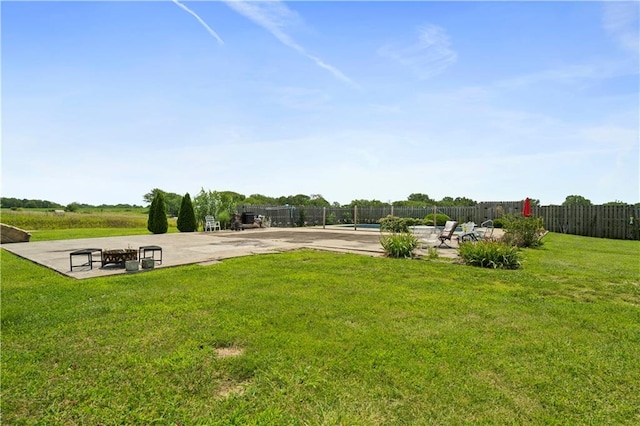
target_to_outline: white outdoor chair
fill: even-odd
[[[205,216],[205,224],[204,231],[210,231],[221,230],[221,228],[220,221],[216,221],[214,217],[215,216]]]
[[[480,227],[477,231],[478,236],[482,239],[488,240],[491,239],[494,229],[494,227],[493,220],[488,220],[481,223]]]
[[[477,241],[477,235],[475,231],[474,233],[474,230],[476,226],[474,222],[466,222],[461,225],[462,229],[462,233],[458,236],[458,240],[461,242],[468,241]]]

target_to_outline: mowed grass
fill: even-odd
[[[210,267],[197,265],[79,281],[65,277],[2,251],[2,417],[5,424],[566,424],[640,424],[640,243],[548,234],[543,249],[524,251],[524,269],[512,271],[482,269],[443,262],[405,260],[305,251],[231,259]]]

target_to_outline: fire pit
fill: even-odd
[[[110,250],[102,250],[102,267],[108,264],[122,264],[124,265],[126,261],[133,260],[137,260],[138,252],[136,249],[114,249]]]

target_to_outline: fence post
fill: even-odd
[[[326,229],[326,207],[323,207],[323,212],[322,219],[323,225],[323,229]]]
[[[357,205],[354,205],[354,230],[357,230]]]

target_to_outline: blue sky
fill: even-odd
[[[142,196],[153,188],[194,196],[201,188],[273,196],[319,193],[331,202],[347,203],[355,199],[402,200],[412,193],[425,193],[434,198],[465,196],[478,201],[540,199],[543,204],[561,204],[567,195],[578,194],[598,203],[616,200],[639,202],[640,130],[638,2],[230,2],[217,1],[167,2],[2,2],[2,196],[95,204],[142,203]]]

